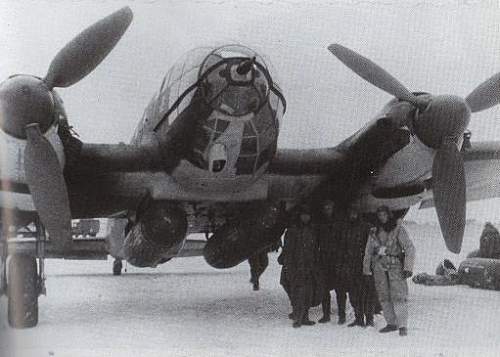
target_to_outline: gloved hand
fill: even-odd
[[[407,279],[411,277],[414,274],[411,271],[405,270],[402,273],[402,275],[403,279]]]

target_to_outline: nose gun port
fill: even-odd
[[[226,147],[222,144],[218,143],[214,143],[211,147],[209,151],[209,170],[214,173],[221,172],[224,168],[227,160],[227,156]]]

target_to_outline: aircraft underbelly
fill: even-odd
[[[192,192],[217,193],[226,194],[241,192],[247,190],[256,182],[256,175],[243,175],[227,174],[227,172],[215,173],[196,167],[186,160],[182,160],[180,164],[172,175],[174,179],[185,191]]]
[[[379,198],[375,197],[371,194],[363,194],[357,199],[353,202],[353,206],[357,207],[361,212],[375,212],[377,208],[383,205],[388,207],[392,210],[404,210],[422,201],[426,196],[426,191],[415,195],[402,197],[390,198]]]

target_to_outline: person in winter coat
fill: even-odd
[[[377,226],[370,234],[366,247],[364,258],[363,273],[369,276],[373,275],[378,296],[383,310],[383,315],[388,325],[379,331],[383,333],[398,330],[401,336],[407,336],[408,309],[407,302],[408,290],[407,279],[412,276],[413,267],[415,256],[415,249],[401,221],[396,221],[388,207],[382,206],[377,209]]]
[[[287,285],[288,293],[291,299],[292,306],[293,310],[291,318],[294,320],[293,327],[297,328],[303,325],[309,326],[315,323],[309,319],[308,311],[310,307],[314,305],[315,295],[322,294],[315,291],[319,285],[317,280],[318,274],[318,250],[317,237],[314,231],[311,221],[312,217],[308,206],[301,206],[299,213],[299,220],[288,229],[285,235],[285,241],[283,249],[283,268],[286,272],[282,278],[282,284]]]
[[[467,255],[467,258],[485,258],[500,259],[500,233],[490,222],[486,222],[484,228],[480,237],[480,245],[479,249],[472,252]]]
[[[330,291],[335,289],[337,305],[338,324],[344,324],[346,320],[346,305],[347,293],[343,286],[340,285],[338,279],[338,266],[337,262],[339,251],[338,219],[334,213],[334,203],[331,201],[327,201],[323,204],[322,211],[322,215],[315,224],[318,237],[320,261],[319,262],[324,284],[324,292],[321,304],[322,304],[323,317],[318,322],[323,323],[331,321],[331,296]]]
[[[355,320],[347,326],[349,327],[358,326],[374,326],[373,318],[376,295],[373,277],[363,277],[363,261],[367,242],[371,225],[361,219],[358,210],[349,207],[346,221],[341,226],[342,241],[343,245],[339,248],[341,253],[339,271],[339,278],[347,289],[350,301],[355,313]]]

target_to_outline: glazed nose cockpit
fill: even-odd
[[[272,80],[267,69],[257,57],[252,53],[240,53],[242,48],[238,48],[238,52],[223,50],[211,53],[206,59],[200,70],[201,76],[204,78],[200,86],[202,95],[206,101],[211,105],[213,109],[228,115],[237,117],[257,112],[267,101],[272,82]]]
[[[197,166],[215,173],[227,170],[232,171],[236,175],[253,175],[263,167],[274,155],[279,127],[279,123],[285,110],[284,98],[272,79],[266,64],[262,58],[254,51],[246,47],[238,45],[230,45],[218,48],[207,55],[200,67],[198,76],[200,81],[199,87],[202,98],[213,110],[211,114],[198,128],[198,134],[193,147],[193,163]],[[238,136],[239,145],[235,151],[233,144],[229,149],[227,135],[230,131],[233,136]]]
[[[197,115],[191,128],[192,138],[185,158],[197,168],[215,174],[219,177],[251,176],[255,178],[262,174],[270,160],[275,154],[280,123],[286,108],[285,100],[278,86],[271,76],[268,65],[258,53],[247,47],[235,44],[214,48],[199,48],[190,52],[175,65],[166,76],[158,97],[154,99],[155,116],[162,118],[157,127],[165,120],[170,127],[178,119],[186,108],[203,108],[203,115]],[[207,172],[198,172],[202,177]]]

